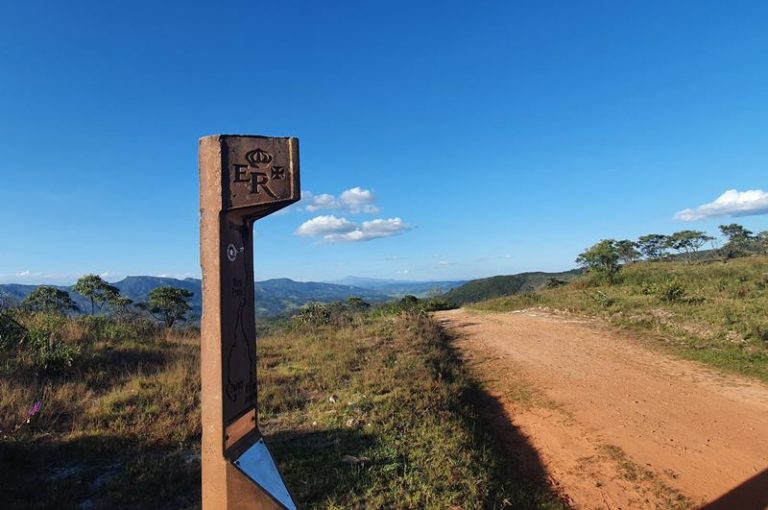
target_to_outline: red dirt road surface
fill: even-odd
[[[601,326],[598,322],[533,310],[503,313],[471,312],[463,309],[437,313],[436,317],[456,336],[454,344],[497,404],[486,410],[512,456],[516,455],[525,468],[541,474],[576,509],[624,509],[687,508],[752,510],[768,508],[768,387],[756,381],[719,373],[692,362],[681,360]]]

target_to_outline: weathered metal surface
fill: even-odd
[[[299,179],[298,140],[294,138],[279,138],[232,136],[220,138],[222,145],[222,156],[229,175],[225,183],[225,207],[229,210],[237,208],[252,208],[262,206],[265,210],[258,217],[268,214],[299,199]]]
[[[234,461],[260,439],[257,423],[257,402],[253,249],[252,226],[255,221],[300,199],[298,141],[294,138],[273,138],[257,136],[215,135],[200,139],[201,261],[203,280],[203,303],[201,359],[203,437],[203,506],[205,510],[267,508],[251,502],[250,489],[234,491],[233,486],[246,487],[249,482],[238,469],[232,469]]]

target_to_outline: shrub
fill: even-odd
[[[726,279],[720,279],[716,284],[716,288],[719,293],[723,293],[728,290],[729,285],[729,281]]]
[[[612,281],[613,275],[619,271],[621,267],[619,263],[620,257],[616,241],[611,239],[605,239],[595,244],[583,252],[577,257],[576,261],[579,265],[592,271],[606,274],[609,281]]]
[[[23,362],[37,369],[49,372],[59,372],[72,367],[79,352],[79,349],[66,343],[49,332],[41,330],[29,331],[26,341],[25,350],[21,355]]]
[[[19,344],[23,341],[27,333],[27,330],[11,316],[4,313],[0,312],[0,351],[6,351]]]
[[[381,315],[395,315],[421,309],[424,303],[414,296],[410,295],[407,295],[398,300],[380,305],[375,308],[375,312]]]
[[[305,304],[295,316],[298,321],[310,324],[326,324],[330,323],[330,312],[323,303],[315,302],[312,302]]]
[[[364,311],[370,308],[371,305],[363,300],[362,298],[355,296],[347,298],[346,305],[350,310],[355,311]]]
[[[422,303],[421,309],[427,312],[439,311],[446,310],[450,310],[458,307],[454,304],[447,301],[448,300],[434,298],[423,302]]]
[[[572,288],[581,289],[606,286],[620,285],[624,280],[624,271],[617,271],[612,273],[596,271],[591,271],[573,281],[570,285]]]
[[[309,302],[295,315],[295,319],[302,323],[314,326],[325,325],[329,325],[342,326],[348,324],[352,321],[352,314],[343,303],[339,302],[326,303],[314,302]]]
[[[672,302],[677,302],[684,298],[686,291],[685,287],[676,279],[673,279],[662,285],[659,291],[659,296],[663,301]]]
[[[546,288],[558,288],[567,285],[568,282],[554,277],[549,277],[545,285]]]
[[[82,340],[93,341],[103,340],[104,335],[104,331],[108,322],[107,317],[91,315],[89,316],[83,316],[75,318],[74,321],[79,327],[80,331],[79,332]]]
[[[584,292],[584,294],[595,303],[600,307],[604,308],[608,308],[615,303],[615,299],[611,298],[601,291],[597,291],[593,293]]]
[[[129,320],[123,320],[102,316],[79,316],[74,321],[78,328],[79,339],[91,342],[100,341],[151,340],[161,337],[162,331],[152,320],[145,317],[135,317]]]
[[[747,336],[752,339],[768,343],[768,324],[764,323],[760,323],[756,324],[751,324],[749,328]]]

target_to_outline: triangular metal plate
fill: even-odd
[[[236,459],[234,463],[237,468],[287,510],[296,510],[297,508],[280,474],[275,462],[264,441],[260,438]]]

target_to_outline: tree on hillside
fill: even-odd
[[[152,315],[165,324],[166,328],[171,329],[175,323],[186,320],[186,315],[191,308],[187,300],[192,297],[193,293],[185,289],[168,286],[162,286],[154,289],[149,293],[146,308]]]
[[[667,236],[659,234],[650,234],[639,237],[637,244],[641,253],[649,260],[659,260],[664,257],[667,246]]]
[[[636,261],[640,258],[640,253],[637,249],[637,243],[630,240],[620,240],[614,244],[620,259],[625,265],[630,264]]]
[[[364,311],[370,308],[371,305],[363,300],[361,297],[356,296],[352,296],[347,299],[346,303],[349,309],[356,311]]]
[[[22,303],[23,307],[30,310],[51,313],[66,313],[70,311],[76,311],[79,309],[77,305],[66,291],[50,286],[39,286],[28,295]]]
[[[749,240],[752,236],[752,232],[741,225],[733,223],[728,225],[720,225],[719,228],[722,234],[727,238],[729,242],[745,242]]]
[[[768,255],[768,231],[762,231],[756,235],[754,239],[755,241],[756,248],[759,253],[764,255]]]
[[[753,239],[752,232],[740,225],[735,223],[727,225],[720,225],[719,228],[722,234],[727,240],[725,244],[720,250],[721,254],[725,260],[745,255],[749,252]]]
[[[708,242],[713,240],[714,238],[701,231],[689,230],[683,230],[670,235],[667,239],[669,247],[681,253],[686,255],[686,258],[689,263],[695,258],[701,248]]]
[[[94,315],[96,306],[100,310],[105,303],[115,301],[119,296],[119,290],[105,281],[100,276],[93,274],[87,274],[78,279],[73,288],[74,291],[90,300],[91,306],[91,315]]]
[[[566,285],[569,283],[565,280],[559,279],[555,277],[549,277],[545,283],[545,287],[551,289],[558,288]]]
[[[576,262],[580,265],[590,270],[606,274],[611,279],[620,269],[619,261],[620,257],[617,247],[617,241],[610,239],[602,240],[592,246],[577,256]]]
[[[410,310],[418,306],[419,302],[418,298],[412,295],[405,295],[400,299],[398,303],[398,307],[402,310]]]
[[[126,322],[137,317],[139,313],[137,309],[133,306],[134,302],[128,297],[118,295],[109,301],[111,314],[115,318],[120,322]]]

